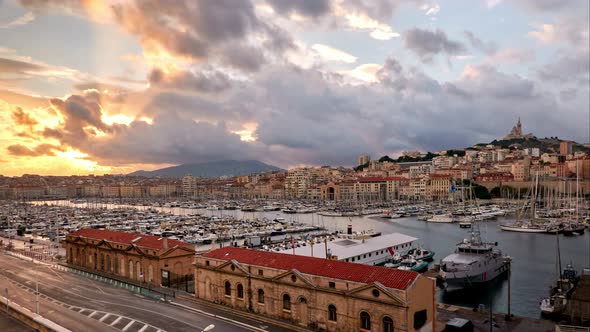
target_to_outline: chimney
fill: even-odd
[[[163,240],[163,247],[164,249],[168,249],[168,241],[167,237],[164,237]]]

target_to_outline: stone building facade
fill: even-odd
[[[192,265],[195,253],[194,245],[180,241],[135,233],[120,232],[101,229],[82,229],[75,232],[68,234],[62,244],[66,251],[66,257],[69,264],[102,273],[108,274],[138,282],[156,285],[169,286],[176,276],[193,275]]]
[[[214,250],[195,258],[195,297],[205,300],[291,322],[308,328],[327,331],[434,331],[436,319],[435,282],[415,272],[308,257],[238,248],[229,247]]]

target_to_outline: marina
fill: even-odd
[[[120,204],[101,204],[99,210],[114,211],[110,209],[137,209],[138,215],[146,211],[161,212],[165,222],[170,223],[169,218],[204,218],[209,221],[203,223],[214,225],[224,216],[229,216],[237,219],[262,220],[278,225],[291,223],[324,229],[318,235],[327,234],[346,233],[349,224],[357,234],[368,233],[380,233],[385,234],[400,233],[417,239],[415,245],[424,245],[437,254],[428,266],[432,267],[445,257],[455,251],[455,245],[469,237],[470,229],[461,229],[458,223],[431,223],[418,220],[419,210],[412,216],[402,217],[395,219],[380,218],[373,215],[342,217],[322,216],[317,213],[293,214],[280,211],[263,211],[243,212],[238,209],[224,210],[212,210],[205,208],[195,209],[179,207],[142,207]],[[555,265],[553,260],[555,249],[554,239],[556,234],[531,234],[501,231],[500,225],[514,221],[514,217],[509,214],[481,222],[481,237],[484,242],[498,242],[505,253],[512,257],[511,288],[511,305],[513,314],[531,317],[540,317],[539,302],[547,295],[547,289],[555,280]],[[497,278],[485,287],[465,292],[460,291],[454,292],[438,291],[438,300],[443,303],[458,305],[475,308],[482,304],[487,305],[491,302],[495,311],[507,312],[507,290],[508,284],[506,278]],[[561,255],[575,266],[581,269],[589,264],[588,252],[589,232],[569,238],[561,234]],[[220,240],[203,232],[204,237],[210,236],[207,243],[197,244],[197,250],[208,250],[215,247],[235,244],[243,246],[244,238],[234,242],[230,237]],[[48,203],[63,207],[78,206],[75,214],[80,216],[91,215],[93,210],[86,202],[73,203],[68,201],[40,202],[32,202],[41,205]],[[294,236],[295,240],[291,240],[291,235],[279,235],[271,236],[271,240],[278,244],[287,244],[301,240],[306,233]],[[139,223],[139,218],[135,219],[129,215],[130,225]],[[314,252],[319,249],[323,245],[314,245]]]

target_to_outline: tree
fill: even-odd
[[[473,192],[476,198],[481,199],[491,199],[491,196],[487,188],[483,186],[478,185],[474,185],[473,188]]]

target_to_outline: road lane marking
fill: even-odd
[[[87,316],[90,318],[91,318],[96,314],[99,312],[95,311],[93,312],[89,315]]]
[[[110,313],[106,313],[103,317],[99,319],[99,322],[103,322],[104,320],[110,316],[112,315]]]
[[[145,325],[137,332],[143,332],[150,326],[146,324],[147,325]]]
[[[121,320],[122,320],[123,317],[121,316],[119,316],[116,320],[111,323],[110,326],[114,326],[115,325]]]
[[[122,330],[124,332],[131,327],[131,325],[135,323],[135,320],[131,320]]]

